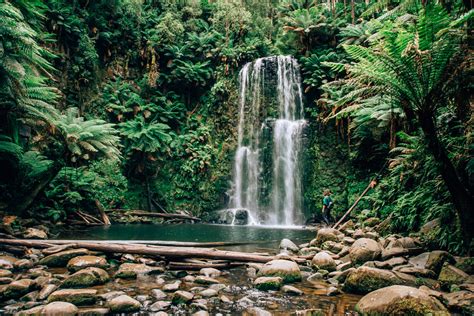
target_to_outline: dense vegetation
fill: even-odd
[[[225,207],[236,137],[237,95],[237,74],[242,65],[259,57],[275,54],[291,54],[300,60],[309,122],[306,163],[311,171],[305,178],[305,207],[308,214],[319,211],[322,188],[329,187],[334,191],[338,214],[344,212],[373,176],[378,175],[380,182],[375,191],[366,197],[360,207],[383,218],[390,218],[389,230],[405,233],[417,231],[425,222],[435,219],[440,222],[432,232],[435,242],[442,247],[460,251],[469,247],[474,219],[472,215],[474,170],[472,134],[471,75],[472,12],[469,1],[417,1],[203,0],[168,1],[164,0],[5,0],[0,2],[0,207],[8,213],[62,221],[78,210],[90,211],[99,203],[108,208],[187,210],[199,215]]]

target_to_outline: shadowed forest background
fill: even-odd
[[[379,184],[360,203],[354,215],[362,218],[376,216],[383,220],[385,231],[406,234],[417,231],[429,221],[429,233],[422,236],[434,246],[457,252],[469,249],[474,223],[473,208],[472,77],[472,10],[470,1],[351,1],[231,0],[227,1],[65,0],[5,0],[0,3],[0,207],[2,213],[62,223],[79,211],[97,213],[97,208],[187,211],[202,218],[212,218],[213,211],[226,208],[237,138],[238,74],[243,65],[260,57],[280,54],[293,56],[299,60],[303,82],[306,120],[303,193],[305,217],[320,213],[323,188],[331,188],[335,202],[334,216],[341,216],[375,176]]]

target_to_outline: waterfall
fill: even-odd
[[[258,59],[245,65],[239,73],[239,88],[238,146],[234,160],[233,181],[230,202],[230,208],[249,210],[249,224],[290,225],[302,224],[302,194],[300,168],[301,141],[304,124],[301,82],[297,61],[289,56],[272,56]]]

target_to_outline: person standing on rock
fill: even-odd
[[[332,217],[330,213],[331,210],[333,206],[333,201],[331,197],[331,192],[329,189],[325,189],[323,192],[323,201],[322,214],[324,222],[328,225],[330,224],[330,221],[332,221]]]

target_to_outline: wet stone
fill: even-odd
[[[302,293],[304,292],[295,287],[290,285],[285,285],[281,288],[284,293],[291,295],[295,295],[296,296],[304,294]]]
[[[136,300],[127,295],[121,295],[114,298],[107,302],[107,305],[113,313],[128,313],[138,311],[142,307],[139,301]]]
[[[215,290],[211,289],[207,289],[205,290],[200,292],[199,294],[203,297],[207,298],[217,296],[218,294],[219,293]]]
[[[65,302],[60,301],[56,302],[52,302],[48,304],[42,309],[41,314],[41,315],[56,316],[60,316],[75,315],[77,314],[79,310],[75,305],[68,302]]]
[[[220,283],[219,281],[213,278],[204,276],[197,276],[195,280],[195,283],[202,284],[208,284],[206,285],[212,284],[216,284]]]
[[[53,292],[48,299],[49,302],[58,301],[62,301],[71,303],[78,306],[85,305],[91,305],[95,303],[97,299],[96,294],[97,296],[97,290],[93,289],[64,289]]]
[[[183,304],[185,304],[189,302],[193,299],[194,295],[192,293],[185,291],[177,291],[173,294],[172,303],[176,305]]]
[[[214,268],[202,268],[199,273],[202,275],[204,275],[205,277],[209,277],[213,278],[218,277],[223,273],[219,270]]]
[[[170,307],[171,303],[172,302],[166,301],[158,301],[149,306],[150,311],[154,312],[167,310]]]
[[[29,279],[21,279],[23,280],[14,281],[10,283],[2,293],[4,298],[11,299],[16,299],[26,294],[30,291],[35,287],[35,283],[33,280]]]
[[[5,269],[0,269],[0,278],[6,277],[10,277],[14,274],[10,271]]]
[[[101,268],[105,268],[107,267],[107,263],[106,259],[101,257],[88,255],[86,256],[78,256],[68,261],[67,267],[70,271],[75,272],[85,268],[92,267]]]
[[[161,290],[159,289],[154,289],[151,291],[151,295],[154,299],[159,300],[163,299],[167,297],[167,294]]]
[[[40,260],[40,265],[45,265],[49,267],[62,267],[66,266],[69,261],[70,260],[75,257],[85,255],[89,253],[87,249],[81,248],[77,249],[74,249],[63,251],[58,252],[50,255]]]
[[[46,284],[41,290],[39,293],[38,298],[40,300],[44,300],[48,298],[48,296],[58,288],[58,286],[54,284]]]
[[[167,284],[163,286],[162,290],[166,292],[172,292],[178,290],[182,282],[178,280],[174,282],[173,283]]]
[[[110,314],[110,309],[108,308],[98,307],[95,307],[91,308],[83,308],[79,309],[77,316],[97,316],[106,315]]]
[[[15,261],[13,265],[16,270],[24,270],[32,268],[34,264],[33,263],[31,260],[25,259],[22,259]]]
[[[280,277],[259,277],[253,283],[257,289],[265,291],[270,290],[278,290],[282,287],[283,279]]]

